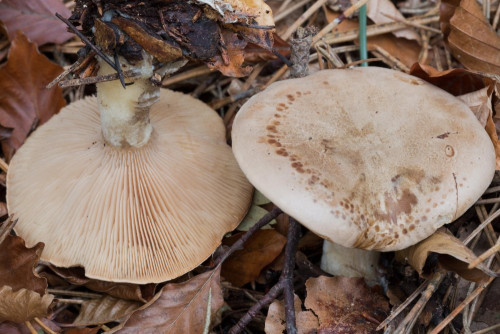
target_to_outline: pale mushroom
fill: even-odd
[[[141,283],[162,282],[179,276],[191,270],[210,256],[226,233],[234,229],[248,210],[251,200],[252,188],[239,168],[225,139],[225,127],[216,112],[192,97],[152,86],[149,80],[152,74],[152,57],[144,53],[142,62],[133,66],[143,74],[124,90],[118,81],[98,83],[98,98],[92,97],[71,104],[34,132],[11,161],[7,181],[7,198],[9,211],[18,221],[15,230],[30,247],[40,241],[46,243],[41,259],[62,267],[83,266],[87,277],[110,281]],[[107,74],[113,71],[105,62],[100,61],[100,74]],[[122,66],[132,66],[125,59],[121,59]]]
[[[285,212],[322,237],[346,247],[387,251],[403,249],[429,236],[441,226],[451,222],[460,216],[480,197],[491,181],[495,170],[495,152],[488,136],[468,107],[455,97],[415,77],[392,70],[371,67],[340,70],[324,70],[304,78],[287,80],[276,83],[253,97],[242,107],[234,121],[232,135],[234,152],[238,162],[251,183]]]

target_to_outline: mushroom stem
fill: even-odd
[[[321,269],[335,276],[356,277],[363,277],[368,285],[372,286],[378,283],[378,275],[377,270],[380,252],[353,248],[348,248],[326,240],[324,241],[323,252],[321,262]]]
[[[159,99],[160,89],[152,85],[149,79],[153,75],[152,56],[144,52],[143,55],[143,60],[133,65],[123,58],[119,58],[122,69],[126,70],[133,67],[142,75],[126,80],[127,86],[124,90],[119,80],[107,82],[103,82],[96,84],[102,131],[106,143],[116,147],[141,147],[147,143],[153,130],[149,119],[149,111],[151,106]],[[99,59],[100,68],[98,74],[106,75],[116,71],[104,61]]]

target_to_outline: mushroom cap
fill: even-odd
[[[251,201],[252,188],[239,168],[225,139],[225,128],[219,116],[205,104],[184,94],[163,90],[159,101],[150,109],[150,120],[154,130],[149,142],[140,148],[117,148],[105,144],[102,134],[96,97],[84,99],[71,104],[34,132],[13,158],[7,178],[7,197],[9,213],[19,220],[14,230],[26,240],[29,247],[40,241],[46,243],[41,259],[62,267],[83,266],[87,277],[111,281],[139,283],[162,282],[179,276],[191,270],[209,257],[219,244],[225,233],[234,229],[247,212]]]
[[[371,67],[340,70],[323,70],[305,78],[286,80],[274,84],[245,103],[234,120],[232,134],[235,157],[249,180],[254,186],[283,210],[322,237],[343,246],[386,251],[402,249],[418,242],[433,233],[437,228],[454,220],[467,210],[482,194],[489,184],[495,171],[495,152],[489,137],[469,108],[454,96],[413,76],[387,69]]]

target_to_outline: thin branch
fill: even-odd
[[[60,15],[61,14],[56,13],[55,16],[65,23],[81,40],[93,50],[116,71],[118,72],[118,70],[113,62],[98,48],[93,44],[68,20]]]

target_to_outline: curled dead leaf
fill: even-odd
[[[484,16],[480,5],[474,0],[443,0],[440,12],[441,29],[445,39],[453,55],[466,67],[473,70],[500,75],[500,38]]]
[[[39,260],[44,244],[40,242],[31,248],[27,248],[24,241],[21,237],[10,235],[7,236],[0,246],[0,286],[10,286],[14,292],[24,288],[36,292],[41,296],[46,293],[47,286],[47,282],[45,278],[41,278],[34,270]]]
[[[222,276],[235,286],[240,287],[247,283],[253,281],[257,278],[264,267],[270,264],[273,260],[277,258],[286,243],[286,238],[274,229],[258,230],[245,244],[243,250],[238,250],[225,260],[222,266]],[[224,240],[224,244],[229,246],[235,243],[243,234],[239,233]]]
[[[442,230],[439,230],[426,239],[413,246],[396,252],[396,259],[401,262],[407,262],[423,277],[428,277],[428,273],[424,272],[424,267],[429,256],[433,253],[437,253],[439,264],[442,268],[455,272],[465,279],[476,282],[486,282],[490,277],[496,275],[482,264],[473,269],[468,269],[468,264],[478,257],[458,239]]]
[[[0,68],[0,125],[5,128],[14,129],[9,137],[2,140],[2,149],[8,161],[16,150],[21,146],[28,135],[36,126],[45,122],[54,114],[58,112],[66,103],[63,97],[61,88],[57,87],[46,89],[46,85],[54,78],[63,71],[61,67],[53,63],[46,57],[38,52],[36,45],[30,42],[19,30],[11,44],[7,63]]]
[[[10,321],[18,323],[30,320],[36,317],[45,317],[48,313],[48,309],[54,297],[53,295],[47,294],[41,296],[35,291],[24,289],[24,288],[14,292],[10,286],[4,286],[0,288],[0,322],[5,321]]]
[[[220,283],[220,266],[214,270],[198,275],[183,283],[168,283],[158,292],[152,300],[135,311],[121,324],[113,329],[110,334],[118,331],[122,334],[131,333],[171,333],[198,334],[203,332],[210,290],[211,292],[211,314],[213,319],[224,303]]]
[[[56,12],[67,18],[71,13],[61,0],[40,0],[36,1],[28,0],[4,0],[0,2],[0,20],[4,22],[6,26],[10,41],[15,38],[17,31],[21,31],[33,42],[39,45],[50,43],[54,43],[61,44],[73,37],[73,35],[67,31],[66,25],[54,16]]]
[[[80,312],[72,325],[77,326],[99,325],[118,320],[130,314],[141,306],[141,303],[106,296],[105,298],[87,300],[82,304]]]

